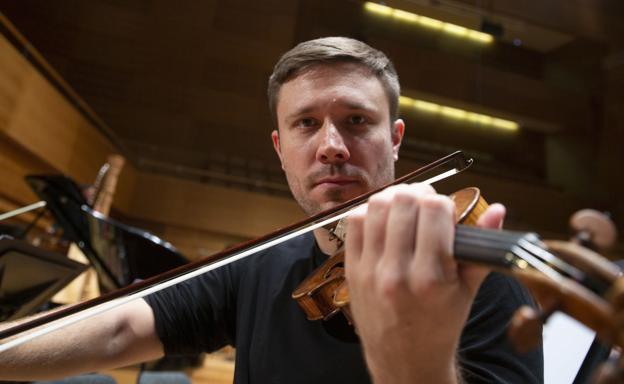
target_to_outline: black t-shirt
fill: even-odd
[[[311,234],[307,234],[267,250],[149,296],[145,299],[154,311],[157,332],[164,346],[166,354],[175,354],[205,351],[210,352],[228,344],[236,347],[235,383],[369,383],[370,379],[365,364],[360,345],[351,339],[354,334],[340,315],[328,322],[307,320],[303,311],[291,297],[292,292],[307,276],[328,258],[320,250]],[[534,305],[530,295],[514,280],[503,275],[492,273],[486,279],[479,291],[460,341],[459,358],[466,381],[470,383],[542,383],[543,361],[541,348],[529,354],[521,356],[514,353],[505,336],[507,324],[515,309],[524,304]]]

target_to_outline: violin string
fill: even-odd
[[[566,278],[561,274],[549,265],[543,262],[528,251],[524,249],[517,245],[514,245],[511,250],[512,253],[532,267],[559,284],[563,284]]]
[[[469,261],[483,262],[495,265],[504,265],[509,266],[509,261],[505,258],[510,249],[524,234],[516,232],[490,229],[485,229],[471,226],[459,225],[456,227],[455,242],[465,247],[469,247],[469,252],[474,256],[478,254],[479,256],[475,258],[465,255],[461,255]]]
[[[281,237],[264,242],[232,256],[226,259],[220,260],[153,286],[114,300],[92,307],[37,328],[30,332],[0,344],[0,353],[60,329],[105,312],[112,309],[193,278],[228,264],[242,259],[296,237],[333,223],[351,214],[355,208],[365,204],[365,202],[357,205],[347,207],[328,218],[311,223],[307,226],[287,233]],[[430,184],[451,176],[464,170],[459,168],[453,168],[421,182],[423,184]]]
[[[500,248],[508,250],[514,245],[519,246],[526,251],[543,262],[558,270],[563,274],[581,282],[585,278],[585,274],[580,270],[574,266],[559,258],[544,248],[542,243],[537,235],[533,233],[527,233],[499,230],[491,230],[474,227],[458,226],[457,235],[461,237],[462,241],[471,241],[467,238],[473,238],[483,240],[487,247],[491,247],[495,245]]]
[[[572,265],[564,261],[545,249],[529,240],[529,239],[524,238],[519,241],[519,245],[528,252],[542,260],[546,263],[556,268],[568,276],[579,282],[585,278],[585,274],[580,270]]]
[[[526,233],[513,231],[483,228],[473,226],[461,225],[462,224],[456,226],[456,237],[461,237],[467,239],[477,239],[489,244],[503,244],[508,247],[517,242],[522,236],[526,235]]]
[[[561,260],[546,250],[530,242],[538,240],[537,236],[532,233],[526,233],[498,230],[491,230],[468,226],[458,225],[456,233],[456,240],[468,245],[493,249],[500,251],[500,256],[503,260],[507,253],[511,253],[517,258],[524,261],[530,266],[552,279],[560,283],[565,278],[568,270],[574,278],[578,277],[582,279],[583,274],[577,269]],[[556,266],[564,269],[564,274],[560,273],[557,269],[552,267],[550,262],[555,262]],[[517,260],[512,265],[519,267]]]

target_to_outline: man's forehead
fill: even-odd
[[[374,109],[383,108],[387,103],[387,98],[381,82],[377,77],[372,75],[369,69],[361,64],[346,62],[316,64],[306,68],[283,84],[279,93],[277,109],[278,115],[282,115],[286,103],[289,114],[299,110],[304,111],[311,109],[319,102],[326,104],[331,103],[354,109]],[[285,91],[288,95],[287,100],[283,98]],[[316,92],[310,93],[304,93],[311,89]],[[362,92],[354,92],[354,87]],[[347,98],[345,91],[350,91]]]
[[[303,68],[290,78],[284,84],[300,79],[311,79],[326,78],[331,74],[340,73],[344,75],[354,74],[363,75],[368,77],[372,75],[372,73],[370,69],[362,64],[348,61],[338,61],[334,62],[318,63],[311,64]]]

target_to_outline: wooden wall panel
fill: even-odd
[[[31,156],[31,154],[25,151],[8,139],[0,137],[0,180],[2,180],[0,194],[17,205],[24,205],[38,201],[36,196],[29,188],[24,180],[24,175],[35,173],[49,173],[55,171],[51,167]]]
[[[239,237],[231,235],[219,234],[212,232],[203,231],[187,227],[167,226],[164,230],[163,237],[176,245],[184,255],[191,259],[198,259],[223,250],[231,246],[242,242],[248,240],[248,238]]]
[[[115,152],[115,148],[99,131],[95,129],[77,109],[15,50],[4,37],[0,41],[0,96],[0,133],[4,149],[0,158],[3,166],[2,175],[7,178],[1,192],[10,196],[21,204],[27,204],[35,197],[22,180],[24,175],[31,173],[61,173],[69,175],[79,183],[92,183],[100,167],[106,160],[107,155]],[[134,167],[130,165],[125,170],[123,178],[127,183],[118,193],[117,207],[127,211],[133,176]]]
[[[302,218],[303,214],[293,200],[248,192],[234,189],[200,184],[195,182],[143,172],[137,175],[135,192],[133,196],[132,207],[133,216],[151,221],[167,223],[175,226],[208,229],[213,232],[248,238],[256,237]]]
[[[14,69],[11,73],[3,73],[1,77],[11,77],[10,81],[2,81],[0,84],[8,86],[1,92],[13,101],[12,108],[3,110],[6,114],[0,129],[9,138],[46,161],[57,170],[71,173],[78,182],[88,182],[97,171],[108,153],[114,152],[112,145],[93,129],[83,116],[39,73],[4,39],[0,39],[0,44],[3,60],[0,65]],[[19,87],[11,86],[19,83]]]
[[[80,183],[91,183],[108,154],[115,152],[115,148],[105,136],[92,126],[86,118],[14,49],[6,39],[1,38],[0,45],[0,95],[0,176],[3,180],[0,195],[17,206],[33,202],[37,199],[22,179],[29,173],[64,173]],[[163,235],[173,232],[186,248],[205,249],[204,253],[213,252],[238,241],[263,234],[302,217],[295,203],[289,199],[272,197],[224,188],[212,187],[189,181],[140,172],[129,162],[122,172],[113,208],[124,217],[153,223],[153,226],[164,225]],[[179,235],[185,229],[196,232],[192,240]],[[208,234],[206,241],[198,241],[197,232]]]

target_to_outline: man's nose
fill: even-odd
[[[317,160],[323,163],[330,164],[343,163],[349,160],[350,154],[342,134],[333,122],[326,122],[320,132],[320,142],[317,151]]]

